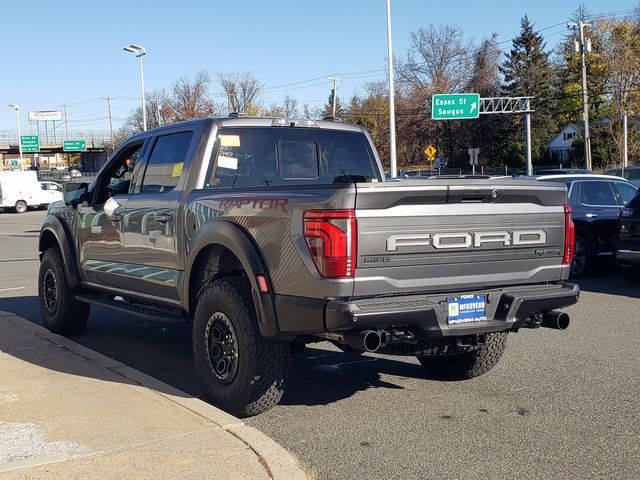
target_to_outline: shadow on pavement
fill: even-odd
[[[614,263],[604,263],[597,266],[583,278],[570,280],[571,282],[579,284],[581,291],[601,293],[613,295],[624,296],[632,298],[640,298],[640,285],[631,283],[625,279],[622,269]]]
[[[70,339],[82,345],[143,372],[192,396],[202,398],[202,391],[192,367],[191,350],[191,333],[189,325],[168,325],[144,321],[137,318],[93,307],[87,328],[83,333]],[[401,389],[398,385],[382,380],[382,374],[415,378],[428,378],[420,365],[392,358],[367,355],[349,356],[337,350],[313,347],[305,349],[304,354],[292,356],[289,382],[281,403],[287,405],[326,405],[352,396],[359,392],[372,388]],[[34,323],[41,324],[37,296],[0,298],[0,311],[12,312]],[[75,375],[83,373],[74,371],[65,371],[65,364],[44,364],[40,366]],[[10,353],[20,358],[21,352],[17,350]],[[36,358],[25,354],[24,359]]]

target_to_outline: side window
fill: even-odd
[[[40,183],[41,189],[44,190],[49,190],[48,185],[47,183]]]
[[[617,202],[612,187],[611,182],[607,181],[588,181],[582,183],[582,203],[586,205],[597,206],[617,206]]]
[[[616,182],[615,184],[617,191],[619,199],[619,205],[627,205],[635,195],[637,190],[636,188],[629,184],[624,183],[620,182]]]
[[[141,193],[167,193],[174,189],[177,185],[180,179],[193,136],[193,132],[184,132],[173,134],[165,135],[158,138],[154,146],[147,165],[144,174],[139,191]]]

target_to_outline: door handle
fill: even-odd
[[[167,223],[173,220],[173,213],[163,213],[159,212],[154,215],[154,219],[156,222],[163,223]]]
[[[123,215],[119,213],[114,213],[108,217],[111,222],[119,222],[123,220]]]
[[[597,214],[593,213],[587,213],[585,216],[588,218],[597,218],[598,216]]]

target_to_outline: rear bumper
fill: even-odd
[[[579,297],[579,286],[572,284],[565,284],[526,286],[468,292],[467,293],[487,295],[486,313],[488,320],[470,323],[447,324],[448,309],[447,298],[455,295],[412,295],[351,301],[332,300],[326,303],[324,319],[326,331],[359,330],[403,325],[410,326],[417,335],[423,338],[435,338],[468,335],[510,330],[522,327],[532,313],[545,312],[575,304]]]

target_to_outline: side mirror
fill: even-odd
[[[75,207],[79,204],[83,202],[88,189],[88,183],[84,182],[66,182],[63,187],[63,194],[64,200],[67,205],[71,205]]]

